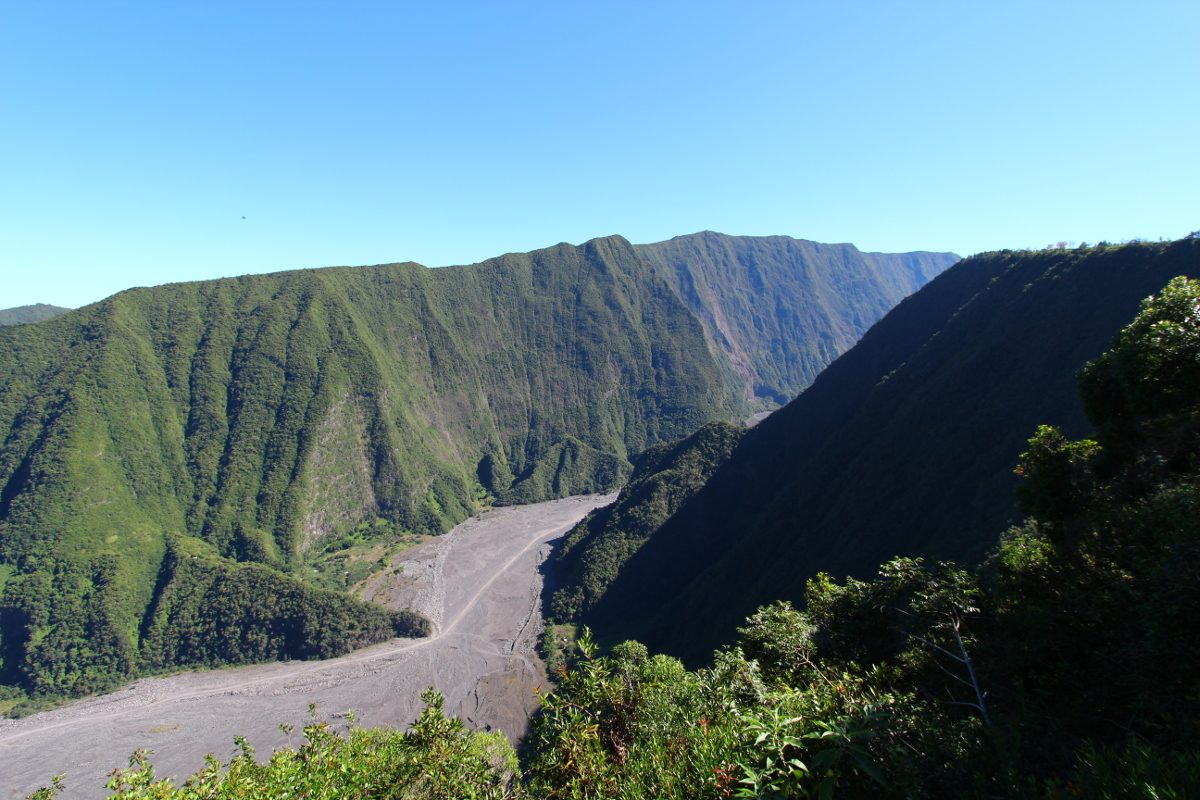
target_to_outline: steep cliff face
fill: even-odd
[[[850,244],[825,244],[782,236],[753,237],[731,236],[708,231],[636,247],[657,269],[702,323],[735,398],[755,411],[783,405],[808,386],[826,365],[849,348],[893,306],[960,259],[956,254],[921,252],[899,254],[865,253]]]
[[[806,581],[820,571],[869,579],[881,563],[897,555],[973,561],[980,559],[1017,515],[1012,500],[1017,460],[1038,424],[1055,424],[1074,438],[1087,432],[1075,395],[1074,372],[1105,349],[1110,338],[1137,312],[1139,301],[1178,275],[1200,270],[1200,242],[1192,240],[1065,251],[982,254],[955,265],[893,310],[794,401],[745,434],[718,468],[697,456],[709,476],[661,520],[660,508],[640,509],[637,492],[624,494],[607,518],[647,520],[634,547],[621,527],[594,520],[573,541],[562,565],[567,582],[556,597],[556,607],[575,612],[605,635],[635,634],[651,646],[696,660],[732,639],[735,627],[759,606],[782,598],[801,603]],[[603,575],[579,569],[572,554],[582,551],[610,555]],[[670,470],[690,460],[676,453]],[[653,483],[651,475],[641,475],[637,486]]]

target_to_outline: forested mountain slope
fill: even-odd
[[[512,503],[607,489],[625,480],[632,454],[733,413],[699,323],[624,239],[616,237],[434,271],[412,264],[302,271],[132,290],[39,325],[0,330],[0,562],[4,581],[4,680],[47,692],[89,689],[135,670],[164,618],[213,625],[203,609],[175,609],[163,618],[164,592],[180,580],[168,535],[207,546],[196,557],[258,562],[280,570],[293,569],[305,542],[379,516],[400,530],[438,534],[471,513],[484,491]],[[230,661],[276,656],[266,645],[230,650]],[[195,591],[173,593],[171,602],[198,602]],[[283,624],[266,610],[268,629]]]
[[[0,325],[9,325],[36,322],[53,317],[71,310],[71,309],[39,303],[32,305],[22,306],[0,310]]]
[[[149,668],[327,654],[420,625],[406,618],[377,619],[343,594],[320,594],[294,579],[345,589],[383,553],[377,539],[441,533],[486,503],[522,503],[611,489],[629,478],[632,460],[648,447],[688,435],[710,420],[739,418],[751,409],[724,345],[706,338],[703,313],[721,314],[739,347],[771,346],[783,362],[795,348],[827,360],[855,329],[952,256],[908,255],[875,272],[853,247],[705,235],[692,238],[723,254],[708,267],[674,244],[654,264],[619,236],[432,270],[413,263],[298,271],[130,290],[37,325],[0,329],[0,681],[49,695],[90,690]],[[738,299],[692,312],[674,286],[685,272]],[[331,582],[315,559],[364,540],[362,563],[338,565]],[[765,363],[746,375],[784,391],[792,379]],[[218,631],[209,608],[222,608],[229,636]],[[298,606],[314,609],[312,623],[294,624]],[[742,267],[755,276],[735,292]],[[771,325],[751,314],[775,308]],[[825,246],[836,258],[810,255]],[[850,263],[843,283],[834,272]],[[753,342],[745,331],[766,330]]]
[[[805,582],[819,571],[870,578],[879,564],[897,555],[977,561],[1017,516],[1011,500],[1017,460],[1037,424],[1054,424],[1076,438],[1087,430],[1074,395],[1074,371],[1101,353],[1115,332],[1137,311],[1139,301],[1177,275],[1200,272],[1200,241],[1189,239],[1171,243],[1138,243],[1071,250],[986,253],[960,262],[894,309],[794,401],[745,434],[708,480],[649,510],[637,510],[631,494],[586,522],[569,539],[560,564],[568,581],[554,598],[556,616],[583,618],[606,636],[633,635],[653,647],[699,660],[731,637],[737,624],[761,605],[781,599],[802,600]],[[623,554],[600,571],[579,567],[578,552]],[[636,543],[610,519],[633,517],[641,519]]]
[[[735,398],[756,410],[784,405],[809,385],[829,362],[852,346],[887,310],[960,259],[953,253],[914,252],[901,254],[865,253],[850,244],[825,244],[783,236],[747,237],[707,231],[634,247],[654,265],[702,323]]]

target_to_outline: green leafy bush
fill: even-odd
[[[352,724],[344,734],[315,719],[303,729],[303,743],[295,748],[287,747],[274,751],[267,761],[256,761],[253,748],[242,738],[236,739],[241,752],[225,764],[208,755],[204,768],[177,786],[171,779],[157,779],[148,751],[140,750],[132,755],[127,769],[116,770],[106,787],[114,792],[110,797],[132,800],[210,800],[214,798],[330,798],[361,800],[376,798],[426,798],[430,800],[499,800],[514,797],[513,782],[517,765],[515,752],[501,733],[469,732],[459,718],[445,718],[441,693],[429,690],[421,696],[427,706],[407,733],[391,729],[363,729]],[[52,800],[62,786],[56,778],[55,784],[29,796],[35,800]],[[283,728],[290,735],[290,725]]]

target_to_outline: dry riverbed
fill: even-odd
[[[504,730],[513,740],[522,734],[536,702],[533,690],[544,682],[544,669],[533,648],[542,629],[543,567],[555,541],[588,512],[615,500],[615,495],[568,498],[524,507],[495,509],[462,524],[446,535],[395,556],[389,570],[368,580],[361,596],[394,608],[412,608],[432,620],[435,634],[425,640],[398,639],[328,661],[277,663],[144,679],[111,694],[80,701],[17,721],[0,720],[0,798],[22,798],[57,774],[66,772],[64,800],[107,797],[106,776],[138,748],[151,750],[158,775],[181,779],[201,767],[204,754],[213,753],[224,761],[234,753],[233,736],[244,734],[262,757],[290,740],[278,729],[282,722],[297,725],[290,742],[296,745],[311,702],[320,717],[344,726],[344,712],[354,709],[359,725],[407,727],[420,711],[419,693],[429,685],[444,692],[447,711],[479,728]]]

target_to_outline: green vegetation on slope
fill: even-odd
[[[894,554],[974,562],[983,556],[999,532],[1018,519],[1008,499],[1018,480],[1011,468],[1037,424],[1050,423],[1077,437],[1087,424],[1074,399],[1073,371],[1102,351],[1111,333],[1133,314],[1139,301],[1174,276],[1200,268],[1200,239],[1166,243],[1136,243],[1069,250],[982,254],[958,263],[894,309],[794,401],[749,431],[699,490],[631,552],[620,529],[592,524],[579,547],[610,555],[615,579],[582,617],[605,641],[635,633],[652,647],[698,662],[733,636],[736,626],[758,606],[780,599],[801,602],[807,580],[821,571],[840,576],[868,574]],[[565,564],[558,602],[568,608],[582,589],[580,573]],[[611,517],[637,515],[632,496],[619,498]]]
[[[23,306],[0,310],[0,325],[12,325],[36,322],[68,312],[72,309],[39,303],[38,304]]]
[[[629,640],[601,658],[586,632],[578,642],[582,656],[560,670],[525,743],[522,781],[513,781],[513,764],[487,752],[487,734],[467,734],[442,716],[439,698],[433,694],[413,734],[354,731],[345,740],[313,725],[301,751],[283,750],[262,766],[239,756],[224,773],[214,762],[197,778],[210,794],[156,787],[143,756],[115,780],[128,797],[233,796],[284,797],[301,788],[358,797],[667,798],[1029,798],[1184,798],[1200,792],[1200,705],[1195,672],[1200,645],[1200,395],[1190,389],[1200,383],[1200,282],[1179,278],[1142,304],[1142,311],[1079,376],[1080,393],[1095,433],[1075,442],[1041,425],[1020,461],[1020,506],[1030,517],[1007,533],[991,559],[976,569],[904,558],[885,563],[877,580],[837,582],[822,573],[806,583],[804,612],[785,602],[759,608],[739,630],[736,645],[717,651],[711,668],[689,673],[680,662]],[[443,746],[428,749],[432,731]]]
[[[65,560],[16,578],[8,585],[9,613],[26,615],[20,622],[32,633],[24,643],[24,657],[13,657],[14,681],[36,698],[107,689],[142,672],[154,672],[182,665],[218,666],[268,660],[327,658],[397,636],[426,636],[431,632],[428,621],[414,613],[353,601],[343,594],[307,586],[259,564],[241,564],[219,557],[210,546],[195,538],[169,533],[152,604],[146,611],[135,638],[116,624],[122,611],[120,561],[112,554],[100,556],[88,564]]]
[[[283,632],[253,646],[189,642],[159,646],[148,619],[171,586],[167,538],[172,534],[211,545],[219,556],[301,575],[309,549],[318,560],[325,540],[341,538],[365,521],[384,519],[392,538],[443,532],[472,513],[488,493],[499,502],[528,502],[613,488],[629,475],[631,458],[650,445],[687,434],[709,420],[733,414],[698,322],[625,240],[615,238],[503,257],[474,266],[429,270],[414,264],[316,270],[131,290],[66,316],[0,331],[0,480],[0,560],[11,572],[3,599],[3,680],[35,693],[86,691],[157,665],[256,660],[295,653],[316,655],[333,650],[294,639],[303,629],[265,620]],[[366,643],[384,632],[345,597],[330,620],[335,641]],[[255,571],[205,588],[211,603],[267,578]],[[213,624],[183,608],[166,613],[167,626]],[[41,606],[60,609],[54,621],[40,621]],[[272,611],[280,619],[295,611],[282,605]]]
[[[350,532],[336,538],[326,536],[306,551],[304,561],[292,574],[303,581],[319,587],[341,591],[350,590],[369,576],[387,568],[393,556],[409,548],[428,541],[431,536],[404,534],[391,523],[381,518],[363,522]]]
[[[156,598],[143,623],[141,659],[149,668],[165,668],[179,664],[201,664],[211,666],[269,660],[328,658],[395,636],[422,637],[431,634],[430,622],[408,610],[397,611],[373,604],[348,602],[344,594],[303,585],[259,564],[233,564],[207,553],[203,544],[187,537],[171,536]]]
[[[960,259],[955,254],[919,252],[900,254],[864,253],[849,244],[823,244],[784,236],[736,237],[707,231],[652,244],[637,245],[636,250],[651,262],[702,323],[734,397],[752,410],[769,409],[786,403],[812,383],[821,370],[852,345],[893,306]]]
[[[639,460],[637,468],[622,491],[621,501],[594,511],[569,532],[558,552],[556,565],[568,588],[556,592],[551,607],[551,616],[558,619],[575,619],[590,610],[615,578],[620,568],[659,527],[698,492],[717,467],[726,461],[746,429],[722,422],[713,422],[681,441],[661,444],[647,450]]]
[[[484,505],[522,503],[613,489],[628,480],[635,457],[658,443],[677,440],[711,421],[744,416],[750,408],[740,382],[771,384],[774,397],[797,389],[779,365],[803,351],[813,373],[882,310],[954,257],[926,254],[886,257],[779,237],[762,239],[704,234],[637,249],[618,236],[505,256],[475,265],[430,270],[414,264],[311,270],[130,290],[62,317],[0,331],[0,573],[11,588],[0,594],[0,681],[36,693],[81,693],[159,666],[327,652],[298,640],[302,629],[264,618],[267,640],[247,647],[218,638],[187,639],[205,621],[186,607],[167,612],[162,646],[150,621],[171,584],[169,538],[208,544],[219,557],[275,569],[217,581],[204,590],[212,607],[248,608],[225,594],[287,574],[313,586],[346,591],[406,542],[444,532]],[[363,643],[387,629],[352,616],[365,612],[347,597],[337,613],[323,614],[332,641]],[[737,373],[725,344],[770,351],[777,360]],[[684,273],[716,292],[692,311],[680,295]],[[43,604],[63,609],[52,623],[34,614]],[[279,591],[307,599],[299,587]]]

